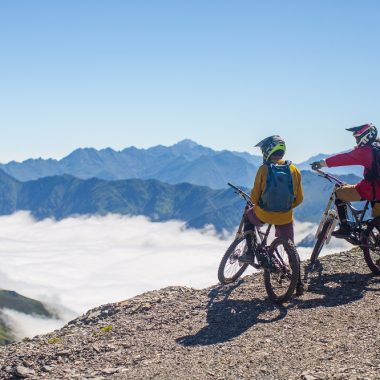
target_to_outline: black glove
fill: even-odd
[[[322,168],[321,161],[317,161],[313,162],[310,164],[313,171],[314,170],[320,169]]]

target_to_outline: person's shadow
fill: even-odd
[[[357,301],[363,297],[365,291],[380,291],[380,279],[370,274],[351,273],[325,274],[321,270],[320,275],[311,279],[307,295],[299,298],[293,297],[286,306],[274,303],[266,299],[229,299],[230,294],[245,281],[240,279],[237,283],[227,286],[218,285],[208,293],[209,300],[206,306],[207,310],[207,325],[193,335],[189,335],[178,338],[176,342],[185,346],[208,345],[225,342],[239,336],[251,327],[257,324],[270,323],[280,320],[286,317],[288,309],[296,307],[302,309],[321,307],[333,307]]]

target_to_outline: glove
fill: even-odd
[[[320,161],[316,161],[314,162],[313,162],[310,164],[312,169],[313,170],[317,170],[322,168],[322,162]]]

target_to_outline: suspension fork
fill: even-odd
[[[245,212],[243,212],[239,226],[237,231],[235,235],[235,239],[241,237],[243,234],[244,222]]]
[[[322,215],[322,217],[317,229],[315,236],[317,239],[319,235],[327,218],[330,217],[333,219],[334,224],[333,228],[335,228],[335,225],[337,221],[337,212],[335,208],[335,200],[336,196],[335,192],[339,186],[335,185],[331,193],[329,200],[325,209]],[[334,202],[334,208],[331,207]]]

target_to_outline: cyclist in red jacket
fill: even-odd
[[[342,166],[359,165],[364,167],[364,179],[355,185],[344,185],[336,190],[336,203],[340,224],[339,229],[333,232],[333,236],[341,238],[349,237],[350,233],[347,212],[347,207],[345,202],[367,200],[371,201],[373,217],[380,215],[380,179],[377,162],[377,156],[375,152],[375,146],[380,147],[380,143],[377,139],[377,128],[371,123],[355,127],[346,129],[352,133],[356,140],[357,146],[351,151],[339,154],[329,157],[324,160],[311,163],[312,169],[319,169],[323,167],[333,167]]]

